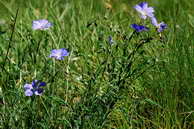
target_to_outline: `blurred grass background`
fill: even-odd
[[[13,19],[19,7],[19,14],[16,25],[16,28],[6,67],[7,71],[1,69],[0,92],[0,128],[46,128],[72,128],[95,129],[99,128],[116,129],[143,129],[147,128],[172,129],[194,129],[194,42],[193,38],[194,32],[194,0],[164,0],[158,1],[154,0],[146,1],[155,8],[155,13],[158,19],[167,23],[168,29],[164,32],[165,42],[155,40],[144,50],[148,53],[145,57],[150,59],[154,58],[156,61],[154,66],[137,79],[132,82],[127,80],[129,87],[117,93],[115,89],[111,87],[114,83],[114,77],[120,71],[107,71],[103,73],[103,70],[110,66],[117,65],[114,59],[125,60],[122,56],[122,43],[125,42],[120,39],[120,35],[128,35],[132,32],[129,25],[138,21],[138,14],[134,11],[133,6],[142,1],[138,0],[38,0],[0,0],[0,32],[6,32],[0,35],[0,40],[1,44],[0,51],[0,64],[3,63],[13,25]],[[33,78],[40,79],[48,82],[47,88],[45,94],[41,97],[25,97],[23,93],[23,86],[26,82],[30,82]],[[63,62],[54,62],[46,59],[51,49],[61,47],[67,48],[71,52],[70,57]],[[35,32],[31,30],[32,20],[45,18],[54,23],[54,26],[47,32]],[[114,40],[120,44],[119,52],[115,52],[116,47],[110,50],[109,46],[105,42],[109,35],[113,36]],[[120,97],[115,103],[113,107],[108,104]],[[105,58],[108,59],[108,65],[102,65]],[[90,23],[97,23],[92,25],[88,30],[86,26]]]

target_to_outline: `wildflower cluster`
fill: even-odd
[[[158,32],[162,32],[163,30],[167,28],[167,26],[164,22],[158,23],[156,18],[154,14],[154,10],[153,7],[148,7],[148,3],[146,2],[142,2],[139,4],[134,6],[134,9],[140,13],[140,17],[143,19],[151,18],[149,19],[151,19],[151,23],[156,27]],[[133,24],[130,26],[137,32],[147,31],[149,29],[146,27],[141,25]]]
[[[164,22],[158,23],[156,18],[154,14],[154,10],[153,7],[148,7],[148,3],[147,2],[143,2],[139,4],[134,6],[135,10],[139,12],[140,13],[140,17],[145,20],[145,19],[149,18],[151,19],[151,23],[156,27],[158,32],[162,32],[167,26]],[[41,95],[44,91],[43,87],[46,86],[46,83],[38,80],[33,80],[31,84],[25,84],[24,87],[25,94],[26,96]],[[32,23],[32,29],[35,30],[46,30],[53,26],[53,24],[47,20],[46,19],[43,19],[39,20],[34,20]],[[51,50],[51,54],[47,57],[52,58],[54,58],[58,60],[64,60],[64,57],[69,55],[69,53],[65,48],[61,48],[59,49],[55,49]],[[149,28],[142,25],[135,24],[131,24],[131,28],[135,29],[136,32],[148,31],[149,29]],[[113,38],[110,35],[108,38],[108,42],[111,44],[115,43],[114,42]]]
[[[27,96],[38,95],[42,95],[42,94],[44,90],[42,87],[46,86],[46,83],[44,82],[42,82],[38,80],[34,80],[31,84],[26,84],[24,85],[25,95]]]
[[[24,87],[25,95],[28,96],[38,95],[42,95],[42,94],[44,91],[43,87],[47,85],[46,84],[45,82],[42,82],[38,80],[33,80],[31,84],[25,84]],[[32,29],[35,30],[46,30],[53,26],[53,24],[47,20],[43,19],[39,20],[34,20],[32,23]],[[69,54],[69,52],[64,48],[60,48],[62,49],[55,49],[51,50],[51,54],[49,56],[50,58],[54,58],[58,60],[63,60],[64,58],[64,56],[68,56]]]

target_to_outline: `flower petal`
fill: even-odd
[[[52,22],[51,24],[48,20],[44,19],[40,19],[42,20],[34,20],[32,23],[32,29],[35,30],[45,30],[51,27],[52,26]]]
[[[142,8],[147,8],[148,7],[148,3],[146,2],[142,2],[138,5]]]
[[[33,88],[37,88],[38,84],[40,81],[38,80],[33,80],[32,83]]]
[[[157,27],[158,25],[157,19],[154,17],[152,17],[151,20],[152,24]]]
[[[32,89],[33,89],[33,88],[32,84],[25,84],[24,87],[25,90]]]
[[[142,10],[142,9],[139,5],[135,5],[134,8],[139,12],[143,11]]]
[[[35,90],[34,94],[37,95],[42,95],[42,94],[44,90],[41,88],[37,88],[39,89]]]
[[[131,24],[131,28],[133,28],[136,32],[140,32],[149,30],[150,29],[144,26],[135,24]]]
[[[25,96],[32,96],[33,95],[33,91],[29,89],[25,91]]]
[[[55,49],[51,50],[51,55],[50,53],[49,57],[54,58],[59,60],[63,60],[64,58],[64,56],[68,56],[69,54],[69,52],[64,48],[60,48],[62,49]]]
[[[146,19],[147,17],[147,16],[151,18],[152,17],[155,15],[153,14],[154,10],[153,7],[148,7],[148,3],[146,2],[142,2],[139,4],[134,6],[134,7],[140,14],[140,16],[142,19]]]
[[[163,30],[167,28],[167,25],[163,22],[162,21],[159,25],[158,32],[162,32]]]
[[[39,87],[46,86],[46,83],[44,82],[40,82],[39,85]]]

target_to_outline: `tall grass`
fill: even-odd
[[[138,15],[132,7],[140,1],[119,1],[115,0],[111,1],[89,0],[71,0],[31,1],[21,1],[11,0],[9,1],[0,1],[0,11],[2,15],[0,18],[0,40],[1,44],[0,51],[0,92],[0,128],[38,128],[52,128],[70,128],[95,129],[99,128],[116,129],[154,128],[169,129],[193,129],[194,119],[193,110],[194,86],[193,80],[194,66],[193,54],[194,56],[193,28],[192,5],[194,5],[193,0],[187,1],[176,0],[168,1],[151,1],[149,4],[155,7],[156,14],[157,18],[168,23],[168,28],[161,35],[157,34],[148,22],[144,23],[151,27],[150,31],[138,34],[134,32],[128,25],[140,22]],[[31,82],[35,79],[41,80],[46,82],[45,93],[41,96],[25,97],[23,88],[24,84]],[[34,19],[47,19],[53,23],[53,27],[46,31],[33,31],[31,26]],[[55,60],[48,57],[51,50],[58,48],[66,48],[71,54],[62,61]],[[111,45],[108,40],[108,36],[112,36],[114,42]],[[17,8],[19,8],[18,16],[16,17]]]

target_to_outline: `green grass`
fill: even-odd
[[[0,3],[0,56],[0,128],[23,129],[31,128],[40,129],[79,129],[147,129],[194,129],[194,43],[193,37],[194,31],[193,0],[167,0],[157,1],[153,0],[148,3],[155,8],[155,12],[158,19],[168,24],[168,28],[159,36],[148,21],[144,22],[152,30],[139,34],[133,33],[133,30],[128,25],[141,22],[137,12],[132,7],[142,1],[122,0],[113,0],[105,3],[103,0],[52,0],[42,1],[2,0]],[[35,79],[46,81],[45,93],[41,96],[25,97],[23,86]],[[47,19],[54,24],[49,30],[43,31],[32,31],[32,21],[37,19]],[[71,54],[62,61],[55,60],[48,57],[51,50],[58,48],[67,48]],[[110,35],[113,37],[114,42],[111,46],[107,40]],[[15,17],[19,7],[17,19]]]

